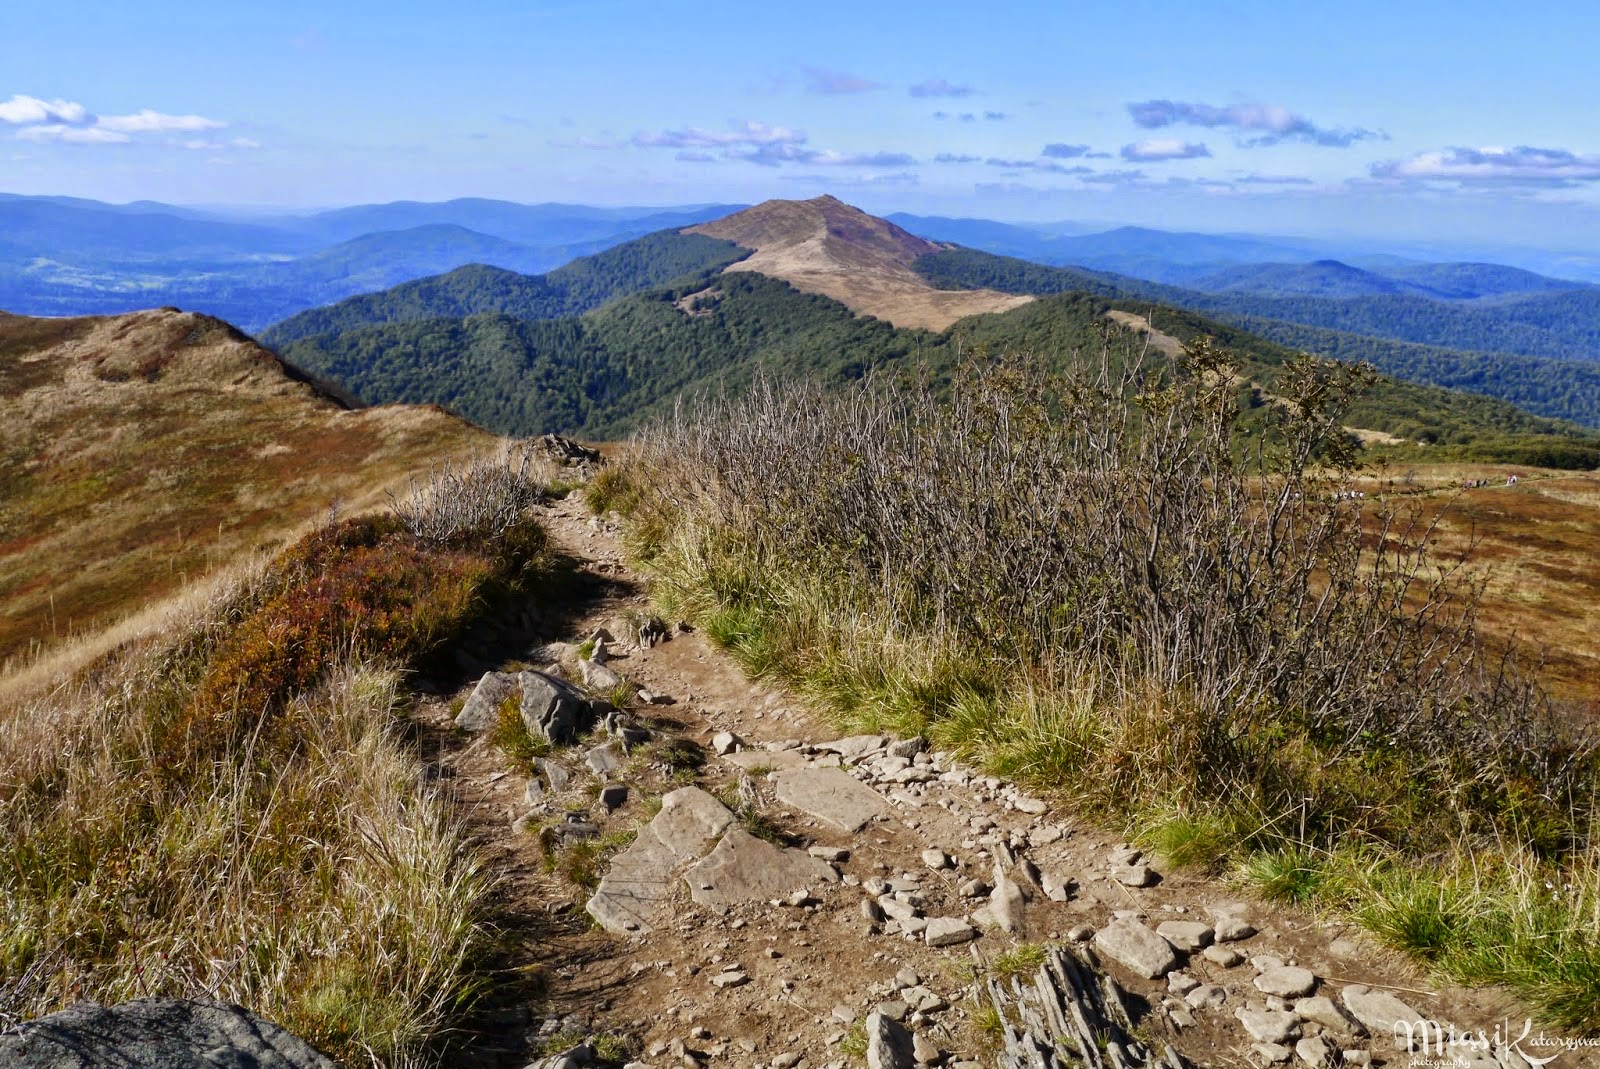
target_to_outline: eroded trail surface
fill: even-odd
[[[486,1012],[457,1065],[573,1067],[612,1059],[648,1066],[804,1067],[1024,1066],[1414,1064],[1393,1038],[1396,1019],[1487,1030],[1523,1015],[1491,993],[1436,988],[1355,930],[1247,899],[1213,878],[1165,869],[1104,831],[911,740],[839,735],[785,691],[753,681],[700,635],[668,621],[668,636],[638,635],[649,603],[625,564],[614,524],[589,518],[577,496],[549,505],[545,517],[561,547],[581,561],[585,584],[564,617],[536,615],[522,621],[529,638],[509,664],[487,650],[463,649],[461,686],[422,703],[416,721],[438,778],[465,809],[486,863],[501,880],[497,902],[503,968]],[[562,736],[575,695],[540,680],[561,677],[626,707],[576,725],[583,733],[532,762],[506,755],[481,728],[506,708]],[[1447,1064],[1526,1067],[1515,1051],[1458,1049]],[[580,662],[581,646],[603,628],[610,657],[601,666]],[[995,1027],[995,999],[1006,1002],[1009,1030]],[[643,691],[630,703],[609,673]],[[1077,983],[1065,1006],[1043,1006]],[[1031,1029],[1013,1004],[1021,997],[1033,1019]]]

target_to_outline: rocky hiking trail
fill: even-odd
[[[1409,1019],[1487,1033],[1525,1015],[1498,992],[1440,988],[1354,928],[1251,900],[1215,877],[1166,869],[1105,830],[930,749],[925,740],[838,735],[790,693],[749,678],[695,630],[652,626],[646,588],[625,564],[617,522],[590,517],[576,493],[543,507],[554,540],[578,567],[578,586],[562,607],[543,606],[459,652],[460,679],[429,682],[412,718],[431,775],[461,808],[484,864],[498,881],[494,906],[499,974],[452,1065],[569,1068],[593,1064],[794,1069],[1071,1066],[1409,1065],[1422,1056],[1397,1047],[1393,1023]],[[511,757],[492,741],[496,720],[508,714],[558,743],[533,759]],[[1512,1046],[1478,1051],[1456,1046],[1442,1064],[1532,1069]],[[1574,1051],[1553,1062],[1559,1069],[1582,1064]]]

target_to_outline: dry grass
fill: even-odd
[[[58,644],[99,631],[257,548],[292,539],[336,502],[355,510],[382,503],[384,488],[435,459],[485,448],[495,439],[435,408],[393,408],[350,411],[287,374],[276,358],[215,320],[168,310],[114,317],[42,321],[16,317],[0,318],[0,667],[15,671]]]
[[[1600,559],[1600,476],[1590,473],[1557,472],[1503,465],[1436,464],[1408,466],[1404,471],[1376,474],[1363,483],[1369,494],[1412,494],[1443,521],[1437,527],[1436,553],[1442,557],[1469,552],[1487,579],[1479,613],[1480,630],[1497,639],[1518,642],[1532,658],[1544,660],[1541,677],[1555,697],[1570,705],[1573,715],[1589,725],[1600,725],[1600,574],[1592,565]],[[1467,481],[1487,480],[1488,486],[1462,490]],[[1508,475],[1519,475],[1518,485],[1506,486]]]

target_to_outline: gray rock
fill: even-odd
[[[836,863],[842,863],[848,861],[850,854],[850,850],[842,847],[812,846],[807,849],[807,853],[824,861]]]
[[[582,731],[588,711],[588,704],[580,692],[565,681],[540,672],[524,671],[517,678],[521,691],[521,715],[525,728],[532,737],[546,739],[554,745],[571,745]]]
[[[483,675],[454,721],[456,727],[475,733],[486,731],[495,725],[501,704],[515,693],[517,679],[515,674],[490,671]]]
[[[1184,996],[1186,1004],[1192,1009],[1210,1009],[1218,1007],[1224,1004],[1227,998],[1227,991],[1223,986],[1215,984],[1202,984],[1189,992]]]
[[[1236,916],[1225,916],[1218,919],[1213,928],[1215,940],[1220,943],[1232,942],[1250,938],[1256,934],[1256,929],[1246,922]]]
[[[773,777],[776,798],[782,803],[819,819],[841,830],[853,833],[887,812],[887,805],[883,797],[839,768],[796,768],[780,770]]]
[[[663,798],[662,809],[628,848],[613,857],[608,870],[587,905],[588,912],[607,930],[616,934],[635,935],[650,932],[683,866],[703,856],[726,828],[734,822],[733,814],[714,798],[698,788],[688,787],[671,792]]]
[[[1182,998],[1200,986],[1201,982],[1187,973],[1175,971],[1167,975],[1168,991]]]
[[[1041,876],[1041,885],[1046,897],[1055,902],[1066,902],[1070,900],[1073,883],[1071,877],[1062,877],[1050,871],[1044,871]]]
[[[883,735],[861,735],[830,741],[816,743],[815,748],[820,751],[838,754],[842,759],[853,763],[884,749],[890,741]]]
[[[953,862],[949,855],[938,849],[929,849],[922,851],[921,856],[922,862],[930,868],[938,870],[953,867]]]
[[[785,897],[798,888],[839,881],[832,866],[797,849],[783,849],[757,838],[737,826],[728,830],[713,851],[688,869],[684,877],[695,903],[707,906],[720,906]]]
[[[797,751],[740,750],[723,755],[724,761],[747,771],[759,769],[773,770],[805,767],[807,762],[803,754]]]
[[[105,1069],[111,1067],[178,1069],[336,1069],[336,1064],[303,1041],[243,1008],[209,1001],[150,998],[108,1006],[88,1001],[24,1024],[17,1033],[0,1036],[0,1066],[17,1069]]]
[[[1293,1050],[1285,1045],[1277,1043],[1258,1043],[1251,1050],[1262,1063],[1267,1065],[1282,1064],[1289,1062],[1294,1054]]]
[[[608,778],[621,770],[624,764],[623,757],[614,743],[606,743],[589,750],[586,756],[586,762],[594,773],[602,779]]]
[[[725,755],[735,752],[741,744],[740,738],[731,732],[723,731],[713,736],[712,747],[718,755]]]
[[[888,753],[893,756],[908,759],[912,759],[918,754],[928,751],[930,742],[921,735],[897,741],[888,746]]]
[[[599,801],[610,812],[625,804],[628,796],[628,787],[618,784],[611,784],[602,788],[599,795]]]
[[[916,1063],[912,1034],[902,1025],[879,1012],[868,1015],[865,1024],[867,1047],[866,1058],[869,1069],[913,1069]]]
[[[1338,1052],[1327,1040],[1320,1036],[1299,1039],[1295,1047],[1295,1054],[1311,1069],[1326,1069],[1336,1063],[1335,1059]]]
[[[989,897],[988,908],[997,926],[1008,933],[1016,933],[1024,929],[1024,914],[1027,897],[1019,883],[1008,876],[998,860],[995,865],[993,889]]]
[[[1032,815],[1042,815],[1048,811],[1048,804],[1041,800],[1025,796],[1019,796],[1014,800],[1013,804],[1018,811]]]
[[[1254,981],[1255,987],[1265,994],[1286,998],[1297,998],[1309,995],[1315,990],[1317,980],[1314,974],[1303,968],[1292,966],[1284,966],[1263,971]]]
[[[565,790],[570,782],[570,773],[565,766],[558,762],[543,758],[536,758],[534,762],[535,767],[544,777],[551,793],[558,794]]]
[[[914,1034],[913,1041],[913,1052],[916,1062],[920,1065],[930,1065],[939,1061],[942,1054],[938,1045],[921,1032]]]
[[[607,665],[590,660],[579,660],[579,666],[584,685],[592,690],[600,692],[610,692],[623,682],[622,677]]]
[[[1366,1034],[1365,1028],[1340,1005],[1324,995],[1301,999],[1294,1004],[1294,1012],[1303,1019],[1320,1025],[1327,1030],[1343,1036],[1358,1037]]]
[[[750,978],[742,969],[730,968],[712,976],[709,982],[715,987],[723,989],[741,986],[749,982]]]
[[[930,947],[942,947],[956,945],[970,941],[976,937],[976,931],[970,924],[958,918],[933,918],[928,921],[925,933],[925,940]]]
[[[1391,1035],[1396,1022],[1415,1022],[1423,1019],[1417,1011],[1391,993],[1370,988],[1365,985],[1350,985],[1343,990],[1341,997],[1345,1006],[1359,1023],[1374,1035]]]
[[[1204,949],[1201,954],[1204,959],[1224,968],[1233,968],[1243,963],[1245,959],[1244,955],[1233,949],[1228,947],[1214,945]]]
[[[1300,1020],[1292,1013],[1267,1009],[1241,1008],[1234,1013],[1252,1039],[1264,1044],[1282,1044],[1298,1037],[1300,1033]]]
[[[1163,976],[1177,966],[1178,958],[1174,948],[1165,939],[1136,920],[1122,918],[1097,931],[1094,938],[1094,946],[1107,956],[1132,972],[1148,979],[1155,979]]]
[[[1158,925],[1156,931],[1176,948],[1186,953],[1192,953],[1208,946],[1212,942],[1213,932],[1210,926],[1200,922],[1188,921],[1165,921]]]
[[[1115,864],[1110,867],[1109,874],[1115,881],[1129,887],[1142,888],[1152,885],[1156,880],[1156,875],[1147,865],[1140,863],[1131,864]]]
[[[919,911],[915,906],[895,898],[891,895],[882,895],[876,902],[884,915],[903,924],[920,916]]]

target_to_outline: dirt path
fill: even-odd
[[[1492,993],[1438,989],[1354,930],[1251,901],[1212,878],[1157,869],[1106,832],[933,753],[887,739],[844,740],[783,690],[752,682],[699,634],[679,632],[650,648],[626,641],[648,600],[625,564],[614,525],[590,519],[575,496],[548,507],[546,518],[558,543],[582,564],[582,582],[568,613],[523,621],[556,647],[522,639],[521,661],[578,679],[577,644],[605,627],[617,640],[609,667],[656,699],[633,703],[632,723],[649,728],[651,740],[628,750],[602,733],[553,752],[537,772],[451,724],[486,661],[498,663],[501,650],[465,649],[460,686],[421,703],[415,718],[433,770],[464,808],[487,866],[498,876],[499,973],[485,1013],[453,1065],[523,1066],[604,1036],[602,1053],[647,1066],[811,1067],[860,1065],[862,1025],[875,1009],[918,1037],[902,1064],[998,1065],[1000,1044],[980,1027],[987,1006],[984,981],[1021,961],[1035,974],[1038,960],[1013,955],[1018,947],[1055,943],[1078,948],[1122,984],[1137,1035],[1158,1054],[1168,1043],[1194,1064],[1412,1064],[1387,1031],[1396,995],[1417,1015],[1490,1031],[1523,1015]],[[806,793],[841,776],[875,812],[856,832],[839,825],[840,794]],[[599,928],[585,909],[598,878],[624,912],[608,914],[615,933]],[[698,791],[745,809],[742,824],[766,838],[739,835],[739,821]],[[718,734],[737,735],[739,750],[718,757]],[[1509,1056],[1470,1064],[1524,1066]],[[514,626],[496,642],[519,642]],[[1144,962],[1166,952],[1176,964]]]

